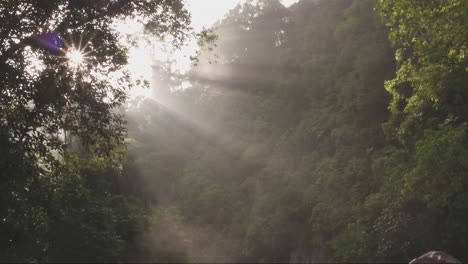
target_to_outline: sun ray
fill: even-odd
[[[78,50],[81,50],[82,48],[83,35],[81,33],[80,36],[78,47]]]

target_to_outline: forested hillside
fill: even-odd
[[[466,260],[466,202],[465,198],[467,157],[464,87],[466,83],[466,44],[463,31],[468,27],[464,1],[301,1],[287,9],[277,1],[246,2],[233,10],[215,27],[218,38],[214,50],[203,52],[199,62],[190,72],[191,88],[165,95],[161,90],[172,86],[158,86],[155,101],[147,101],[129,118],[137,124],[130,126],[130,135],[136,142],[131,150],[135,163],[140,167],[162,207],[172,207],[184,225],[203,234],[191,235],[188,242],[181,239],[177,247],[186,247],[195,261],[302,262],[406,262],[427,250],[442,249]],[[188,232],[181,228],[182,237]]]
[[[27,110],[10,103],[13,97],[23,100],[26,95],[2,91],[0,115],[0,166],[3,220],[0,231],[1,260],[42,261],[243,262],[268,263],[308,262],[407,262],[428,250],[445,250],[462,261],[468,261],[468,89],[468,0],[301,0],[286,9],[278,0],[248,0],[234,8],[212,28],[217,40],[201,46],[199,56],[186,74],[175,71],[167,61],[153,67],[153,98],[138,98],[119,110],[97,120],[91,114],[76,120],[51,123],[49,134],[65,129],[73,139],[61,151],[62,159],[54,158],[57,153],[39,147],[45,136],[34,137],[21,128],[36,118],[26,119]],[[50,107],[36,110],[54,113],[61,102],[69,108],[81,103],[62,101]],[[14,83],[17,78],[1,78],[3,88]],[[92,106],[97,113],[118,106]],[[14,140],[17,131],[32,142]],[[1,61],[3,68],[13,72],[7,61]],[[175,3],[172,12],[183,17]],[[59,120],[69,115],[61,112],[55,116]],[[104,123],[104,131],[91,124]]]

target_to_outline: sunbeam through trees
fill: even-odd
[[[0,0],[0,211],[0,262],[287,263],[456,263],[468,261],[468,138],[468,95],[465,90],[468,83],[468,0],[446,0],[252,0],[217,2],[213,9],[231,9],[212,25],[200,29],[201,21],[213,21],[208,1],[156,0],[34,0]],[[144,68],[130,57],[138,47],[144,66],[152,69],[147,81],[137,78],[131,73]],[[182,55],[176,49],[198,44],[194,55]],[[144,96],[132,95],[134,88],[145,89]],[[139,25],[138,38],[128,27]],[[177,64],[183,59],[191,60],[190,66]],[[200,20],[200,9],[208,15]],[[142,48],[151,46],[151,53]]]

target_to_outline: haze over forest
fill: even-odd
[[[0,262],[123,262],[334,263],[338,262],[355,263],[396,262],[407,263],[424,252],[440,249],[468,263],[468,0],[300,0],[286,8],[279,0],[246,0],[237,5],[213,26],[202,31],[191,28],[190,15],[183,0],[31,0],[0,0]],[[130,21],[143,24],[145,37],[176,49],[196,38],[199,48],[188,71],[179,70],[174,52],[152,57],[152,80],[145,80],[128,73],[129,46],[143,40],[115,30],[116,21]],[[145,88],[151,96],[132,96],[132,90]]]

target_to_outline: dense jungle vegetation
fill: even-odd
[[[426,251],[437,249],[446,251],[463,261],[468,261],[468,48],[468,0],[301,0],[286,9],[278,0],[249,0],[237,6],[212,28],[215,36],[209,35],[190,71],[185,73],[176,72],[169,61],[154,66],[153,98],[137,98],[127,104],[127,90],[143,83],[123,74],[116,83],[102,77],[117,73],[127,62],[126,52],[109,26],[113,18],[142,17],[149,35],[170,37],[177,46],[188,37],[189,16],[180,0],[141,1],[133,0],[92,1],[86,0],[0,1],[0,205],[0,262],[268,262],[406,262]],[[82,74],[70,71],[59,51],[60,41],[55,34],[69,34],[76,39],[83,30],[94,36],[88,45],[97,48]],[[29,70],[32,54],[46,66],[38,72]]]

